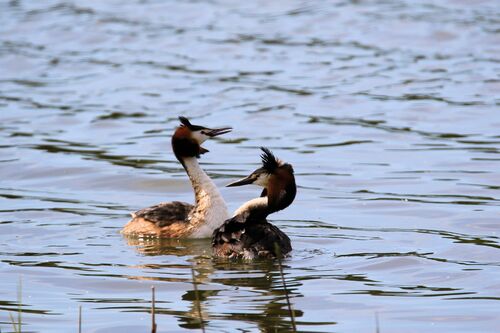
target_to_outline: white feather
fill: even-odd
[[[267,187],[270,178],[270,174],[265,173],[261,173],[258,177],[258,178],[252,183],[263,187]]]
[[[236,210],[233,216],[243,216],[243,222],[246,218],[245,214],[247,214],[253,209],[263,207],[267,207],[268,203],[268,198],[266,197],[258,197],[260,198],[255,198],[250,200],[246,202]]]
[[[196,205],[194,210],[190,216],[191,223],[200,226],[191,234],[191,238],[206,238],[211,237],[214,230],[222,225],[224,221],[229,218],[227,207],[223,198],[216,186],[210,178],[199,165],[197,158],[185,158],[183,161],[192,184],[195,191],[196,199]]]
[[[207,135],[202,133],[202,130],[197,130],[199,131],[193,131],[190,136],[198,142],[198,144],[202,144],[204,142],[208,139],[211,138]]]

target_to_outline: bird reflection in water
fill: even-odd
[[[242,305],[234,304],[235,308],[251,308],[247,313],[241,311],[217,314],[219,318],[234,321],[243,321],[249,323],[254,323],[258,328],[260,332],[293,332],[290,314],[287,304],[286,297],[288,296],[293,305],[293,298],[302,296],[297,291],[301,284],[297,281],[290,281],[286,276],[286,271],[288,267],[285,260],[283,267],[287,287],[286,290],[282,284],[278,260],[260,259],[249,261],[242,260],[238,261],[223,259],[216,259],[214,262],[214,267],[217,271],[219,276],[224,275],[220,278],[212,278],[212,283],[220,284],[228,287],[232,291],[236,289],[236,293],[241,293],[242,289],[247,290],[256,295],[251,298],[245,297],[241,298]],[[303,316],[303,311],[294,309],[292,304],[293,313],[295,318],[299,318]],[[230,297],[234,300],[236,297]]]
[[[125,238],[128,244],[133,247],[141,254],[147,256],[171,255],[183,257],[190,256],[198,291],[196,294],[191,275],[189,271],[189,279],[184,278],[144,277],[134,277],[140,280],[148,280],[191,283],[191,287],[182,295],[181,300],[190,302],[189,309],[185,311],[165,307],[166,303],[157,308],[156,314],[174,315],[178,318],[180,327],[192,329],[201,328],[200,317],[198,310],[198,303],[205,327],[210,328],[210,320],[218,320],[241,321],[251,326],[256,325],[261,332],[287,332],[292,330],[290,315],[287,305],[286,296],[290,298],[293,305],[293,298],[300,296],[297,292],[300,283],[296,281],[290,281],[286,276],[287,267],[286,260],[283,264],[288,296],[286,294],[281,279],[278,261],[265,259],[249,261],[212,258],[210,251],[210,240],[200,239]],[[242,304],[233,304],[237,311],[231,311],[217,312],[217,304],[222,303],[226,306],[225,298],[231,299],[224,294],[233,293],[244,293],[244,289],[256,295],[251,297],[240,297]],[[174,266],[180,269],[191,269],[185,265],[153,264],[143,266],[143,268],[170,268]],[[303,311],[293,309],[295,318],[303,317]],[[161,284],[156,289],[161,292]],[[175,300],[170,300],[175,307]],[[242,307],[249,311],[241,311]],[[212,275],[217,271],[217,276]]]

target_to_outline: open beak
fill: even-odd
[[[231,183],[226,185],[226,187],[232,187],[245,185],[252,184],[256,179],[253,173],[250,176],[246,177]]]
[[[226,128],[212,129],[205,133],[207,135],[211,137],[213,137],[228,133],[233,129],[230,127],[224,127]]]

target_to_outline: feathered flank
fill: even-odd
[[[280,166],[281,162],[280,160],[276,158],[272,152],[267,148],[263,147],[260,148],[263,152],[263,154],[261,154],[262,164],[263,162],[263,168],[270,173],[272,173]]]

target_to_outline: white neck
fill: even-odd
[[[246,202],[241,206],[237,209],[233,215],[233,218],[236,218],[237,221],[241,223],[245,223],[249,217],[251,212],[253,211],[262,209],[263,211],[268,205],[268,199],[266,195],[265,197],[261,197],[252,199]]]
[[[191,236],[194,238],[202,238],[211,237],[214,230],[220,226],[229,216],[226,204],[224,200],[216,186],[210,178],[200,166],[197,159],[193,157],[183,158],[184,166],[191,181],[195,194],[195,207],[190,214],[190,223],[194,226],[194,230]]]
[[[252,199],[246,202],[236,210],[233,216],[235,216],[243,214],[252,210],[253,209],[263,208],[267,207],[268,203],[268,199],[266,195],[265,197],[261,197]]]

